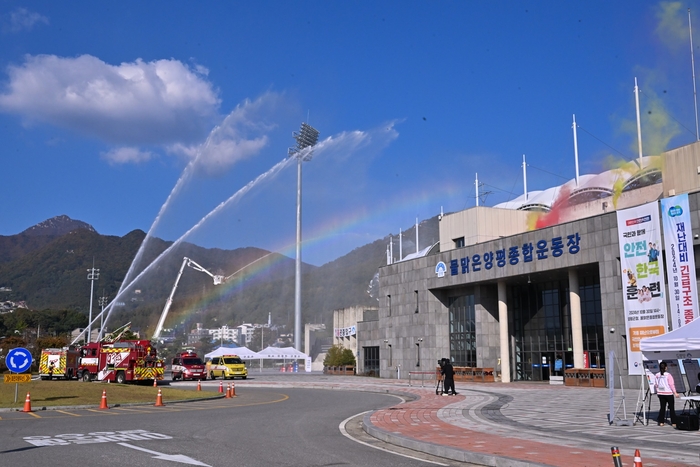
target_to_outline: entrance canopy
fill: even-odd
[[[695,359],[700,358],[700,318],[695,320],[671,332],[661,335],[649,338],[642,339],[640,342],[640,348],[646,360],[656,360]]]
[[[286,359],[290,360],[297,359],[305,359],[309,356],[291,347],[280,348],[274,347],[269,346],[258,353],[258,358],[271,359]]]
[[[204,358],[209,358],[227,355],[236,355],[243,360],[250,359],[257,359],[261,358],[261,355],[251,350],[246,347],[238,347],[234,348],[222,346],[206,354]]]

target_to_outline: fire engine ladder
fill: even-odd
[[[113,343],[119,340],[130,328],[132,322],[130,322],[110,333],[105,335],[100,341],[102,343]]]
[[[185,265],[193,269],[207,274],[212,277],[214,285],[218,285],[224,282],[225,278],[221,275],[215,275],[210,272],[192,260],[184,256],[182,264],[170,295],[167,300],[151,340],[157,340],[159,337],[170,308],[172,304],[174,295],[178,286],[180,280],[184,271]]]

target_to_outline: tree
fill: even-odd
[[[352,350],[345,348],[340,345],[333,345],[328,351],[324,360],[324,366],[328,367],[341,366],[355,366],[355,358],[353,354]]]

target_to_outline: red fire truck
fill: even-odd
[[[42,380],[50,380],[54,378],[64,379],[68,380],[78,376],[78,366],[80,354],[79,350],[72,346],[60,348],[47,348],[42,350],[39,367],[40,371],[40,376]]]
[[[157,357],[157,353],[150,340],[122,340],[113,342],[102,342],[88,343],[81,347],[80,365],[78,369],[78,375],[84,381],[98,380],[103,381],[114,381],[118,383],[145,381],[162,380],[164,375],[164,368],[163,361]]]
[[[204,364],[197,354],[191,351],[178,353],[172,361],[172,380],[175,381],[179,379],[185,380],[189,379],[206,380],[207,376]]]

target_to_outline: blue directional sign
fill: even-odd
[[[32,361],[32,356],[28,350],[20,347],[9,350],[5,359],[7,368],[14,373],[22,373],[30,368]]]

